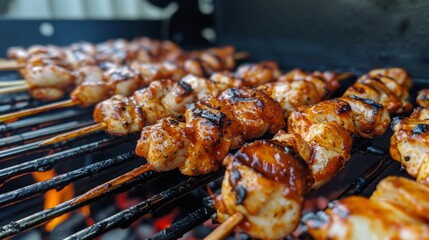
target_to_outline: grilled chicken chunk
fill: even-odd
[[[370,77],[371,76],[385,76],[393,79],[399,84],[403,86],[407,89],[411,89],[412,85],[412,80],[408,73],[403,69],[401,68],[383,68],[381,69],[375,69],[369,72]]]
[[[411,216],[418,217],[423,219],[429,222],[429,203],[428,199],[429,193],[429,187],[423,184],[418,183],[415,181],[401,177],[392,176],[384,179],[377,185],[376,191],[372,194],[371,199],[372,200],[380,202],[386,202],[396,206],[406,212]]]
[[[313,221],[308,221],[307,224],[310,233],[314,239],[405,239],[429,239],[429,227],[425,221],[407,214],[398,207],[386,202],[379,202],[358,196],[352,196],[336,202],[332,207],[326,211],[326,215],[321,219]]]
[[[409,118],[394,118],[392,126],[394,133],[390,140],[390,154],[393,159],[400,162],[411,176],[416,177],[419,182],[429,183],[429,117],[429,109],[425,108],[417,108]]]
[[[419,106],[425,107],[429,107],[429,89],[423,89],[419,91],[417,96],[416,101]]]
[[[282,145],[275,141],[259,141],[244,145],[235,155],[228,155],[224,162],[227,168],[223,182],[221,195],[215,197],[214,201],[217,212],[217,217],[219,221],[223,222],[232,215],[238,212],[244,215],[245,219],[240,223],[239,228],[256,238],[267,239],[278,239],[284,237],[293,230],[300,220],[303,195],[308,192],[312,184],[311,174],[308,168],[302,159],[290,148]]]
[[[310,233],[314,239],[423,239],[429,239],[429,227],[428,220],[429,202],[427,198],[429,191],[428,187],[408,179],[401,177],[387,177],[379,183],[376,190],[372,195],[370,199],[354,196],[346,198],[334,203],[329,209],[309,219],[306,223]]]

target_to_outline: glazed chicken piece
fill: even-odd
[[[364,76],[356,83],[351,87],[347,89],[343,96],[356,96],[362,98],[370,99],[376,102],[381,104],[391,113],[399,113],[404,111],[403,101],[397,96],[393,93],[390,90],[378,77],[372,77],[368,78]]]
[[[120,95],[116,95],[105,101],[97,105],[93,116],[95,121],[99,123],[104,122],[106,126],[107,131],[111,134],[118,135],[124,135],[139,131],[143,127],[144,121],[143,123],[144,116],[140,109],[132,98],[128,98]]]
[[[315,216],[306,221],[309,232],[314,239],[423,239],[429,239],[429,228],[428,221],[429,202],[427,198],[429,191],[428,187],[408,179],[394,176],[383,179],[377,186],[376,190],[369,199],[362,197],[354,196],[343,199],[331,205],[329,209],[324,212],[320,212]]]
[[[390,154],[392,158],[402,164],[410,175],[417,178],[417,182],[429,183],[429,109],[425,108],[417,108],[409,118],[394,118],[392,126],[394,133],[390,140]]]
[[[24,49],[26,48],[20,47],[9,47],[7,51],[7,58],[9,59],[13,59],[20,63],[24,63],[25,61],[28,57],[28,52]]]
[[[247,64],[240,66],[237,70],[235,75],[238,79],[242,79],[243,82],[243,86],[257,86],[276,80],[280,75],[280,71],[277,63],[270,61],[266,61],[258,64]]]
[[[416,101],[419,106],[425,107],[429,107],[429,89],[423,89],[419,91],[417,96]]]
[[[80,105],[85,107],[93,105],[102,101],[114,95],[118,95],[129,96],[138,89],[142,81],[140,76],[137,71],[125,66],[113,66],[108,70],[104,72],[100,67],[94,66],[87,66],[79,69],[78,73],[80,78],[79,83],[71,95],[72,100]]]
[[[278,102],[281,106],[284,111],[284,118],[287,119],[294,108],[299,106],[315,104],[323,100],[327,96],[332,94],[320,89],[327,89],[327,86],[323,80],[317,77],[310,76],[298,77],[290,78],[290,72],[286,82],[284,77],[279,79],[279,81],[267,83],[258,87],[259,90],[263,91]]]
[[[354,85],[347,90],[343,96],[356,96],[369,99],[381,104],[391,113],[401,113],[410,111],[412,109],[412,105],[408,100],[409,95],[408,91],[412,84],[411,79],[405,70],[398,68],[387,68],[385,69],[377,69],[373,70],[367,75],[362,76]]]
[[[403,86],[407,89],[411,89],[412,85],[412,80],[408,73],[403,69],[401,68],[384,68],[380,69],[374,69],[368,73],[371,76],[386,76],[390,78],[395,80],[397,83]]]
[[[36,99],[45,100],[49,101],[61,98],[68,92],[75,83],[76,77],[72,72],[60,66],[56,65],[45,65],[43,66],[35,66],[27,67],[24,74],[26,82],[30,89],[30,95]]]
[[[281,115],[281,110],[277,103],[261,91],[248,89],[228,89],[217,98],[208,98],[202,101],[188,105],[186,111],[186,123],[183,127],[186,134],[186,138],[189,139],[189,144],[184,144],[187,146],[186,151],[174,152],[173,156],[168,156],[168,159],[185,159],[176,166],[184,175],[193,175],[204,174],[218,169],[222,160],[232,148],[238,148],[248,139],[262,136],[267,131],[274,133],[285,125],[284,121]],[[157,161],[163,161],[163,159],[151,158],[151,156],[158,156],[162,154],[160,150],[169,147],[153,140],[158,134],[157,132],[158,126],[164,122],[160,121],[153,126],[143,128],[143,134],[136,147],[136,153],[140,156],[146,158],[149,164],[156,165],[163,165]],[[171,139],[164,140],[168,142],[174,141]],[[174,136],[170,136],[167,138],[174,138]]]
[[[426,222],[418,218],[409,215],[396,206],[386,202],[373,201],[363,197],[357,196],[353,196],[341,200],[337,202],[326,211],[326,215],[319,219],[315,220],[311,220],[306,223],[308,227],[309,232],[314,239],[394,239],[429,239],[429,227]]]
[[[292,148],[283,145],[275,141],[267,141],[263,140],[244,145],[236,154],[227,156],[224,162],[227,168],[223,182],[221,194],[214,199],[214,204],[217,210],[217,219],[222,222],[238,212],[244,215],[244,219],[238,227],[255,238],[268,239],[278,239],[282,238],[294,230],[300,219],[303,197],[311,188],[312,183],[311,172],[303,160],[296,154]]]
[[[325,74],[321,72],[317,71],[310,72],[306,72],[300,69],[295,69],[279,77],[279,82],[288,82],[303,81],[307,81],[313,83],[319,91],[320,98],[325,99],[329,97],[332,93],[340,87],[339,81],[335,78],[336,74]]]
[[[389,203],[398,207],[409,214],[409,215],[421,218],[429,222],[429,203],[428,199],[429,193],[429,186],[424,185],[412,180],[402,177],[391,176],[382,180],[377,186],[376,191],[372,195],[370,199],[376,201]]]
[[[388,127],[390,123],[390,116],[388,111],[382,105],[375,102],[369,99],[361,98],[353,95],[348,97],[342,97],[341,99],[349,104],[351,108],[351,114],[353,121],[354,127],[358,134],[363,137],[368,138],[372,138],[383,135]]]
[[[171,79],[177,81],[186,75],[186,73],[184,69],[178,65],[174,63],[169,62],[157,63],[146,63],[134,62],[131,64],[131,68],[136,69],[140,74],[143,80],[142,86],[147,86],[153,81],[163,79]]]
[[[350,153],[352,145],[352,133],[356,133],[353,122],[350,105],[344,101],[336,99],[326,101],[310,106],[304,106],[298,107],[294,110],[289,118],[288,125],[288,132],[297,134],[306,142],[310,145],[313,151],[311,158],[303,159],[310,164],[315,181],[315,187],[319,186],[328,180],[343,167],[345,163],[350,157]]]
[[[235,61],[234,57],[235,49],[230,46],[219,48],[213,48],[203,52],[195,52],[191,53],[188,59],[184,63],[184,67],[185,71],[200,77],[208,76],[215,72],[230,70],[235,67]]]
[[[168,61],[180,61],[180,57],[184,54],[182,49],[174,43],[170,41],[162,41],[144,37],[135,39],[129,43],[128,50],[131,59],[135,59],[137,61],[141,63],[152,63]]]

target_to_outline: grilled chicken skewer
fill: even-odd
[[[392,126],[394,133],[390,140],[390,154],[392,158],[402,164],[410,175],[417,178],[418,182],[429,184],[429,108],[418,107],[413,112],[409,118],[401,118],[399,117],[394,119]]]
[[[185,61],[185,63],[189,63],[187,67],[183,68],[177,65],[170,63],[146,64],[132,63],[133,68],[125,66],[115,66],[111,69],[103,73],[103,69],[96,66],[89,66],[83,67],[76,72],[76,81],[78,85],[72,93],[70,100],[61,102],[56,105],[50,105],[45,108],[43,106],[35,109],[24,110],[16,113],[7,114],[0,117],[0,121],[14,120],[22,117],[50,110],[74,105],[89,106],[97,103],[107,98],[116,94],[120,94],[126,96],[130,96],[134,91],[143,86],[147,86],[153,80],[168,78],[173,79],[179,79],[189,72],[196,74],[217,70],[228,70],[235,65],[234,56],[234,50],[231,46],[217,49],[210,49],[200,54],[199,58],[193,58]],[[38,72],[36,80],[42,82],[43,79],[50,79],[53,83],[62,75],[48,74],[49,78],[44,75],[48,73],[43,72]],[[55,95],[55,89],[43,88],[41,94]],[[56,67],[54,64],[46,67]],[[108,67],[113,64],[107,64]]]
[[[236,154],[228,156],[223,163],[228,167],[223,181],[221,194],[214,199],[214,204],[217,210],[217,217],[220,222],[226,222],[230,217],[243,219],[235,222],[240,228],[255,238],[270,239],[284,238],[295,229],[300,219],[303,197],[310,189],[318,187],[336,174],[344,165],[349,158],[352,144],[352,135],[358,134],[363,137],[376,137],[384,134],[390,122],[389,112],[382,105],[370,100],[351,95],[346,92],[345,96],[338,99],[329,100],[310,106],[297,107],[292,113],[288,121],[288,133],[281,131],[271,140],[262,140],[245,145]],[[220,239],[229,233],[216,231],[207,239]],[[379,95],[372,98],[382,99]],[[380,96],[386,92],[379,92]],[[360,84],[359,80],[356,85]]]
[[[280,73],[277,65],[272,62],[263,62],[259,64],[249,64],[240,66],[235,74],[221,73],[214,73],[209,81],[203,78],[187,77],[177,83],[155,83],[147,89],[139,91],[132,98],[132,102],[136,103],[143,113],[144,117],[149,119],[142,119],[141,122],[151,125],[157,120],[169,116],[177,118],[183,117],[185,113],[185,104],[191,103],[208,96],[218,96],[223,90],[233,87],[245,87],[260,86],[259,89],[263,91],[280,103],[284,111],[285,118],[295,106],[312,104],[320,101],[339,87],[339,82],[344,75],[327,72],[323,73],[317,72],[306,73],[300,70],[294,70],[285,75],[279,77]],[[93,116],[97,124],[90,127],[59,135],[40,144],[45,145],[54,143],[77,137],[96,130],[106,129],[109,134],[118,135],[122,135],[130,133],[115,129],[117,125],[110,123],[111,116],[123,116],[125,113],[114,113],[119,110],[112,111],[110,105],[116,101],[111,101],[107,100],[97,106]],[[306,93],[306,97],[302,97],[302,93]],[[140,130],[141,126],[134,128]],[[271,82],[277,79],[277,82]]]
[[[271,99],[259,90],[231,89],[225,91],[218,99],[214,98],[204,99],[196,103],[188,105],[185,113],[186,123],[180,122],[172,118],[163,118],[153,125],[143,128],[141,138],[138,143],[136,149],[137,154],[147,159],[148,163],[132,171],[87,192],[76,201],[80,202],[97,196],[111,189],[116,186],[132,179],[149,170],[166,171],[178,168],[184,175],[193,175],[204,174],[218,169],[220,162],[230,150],[240,147],[246,140],[260,136],[269,130],[272,134],[274,129],[281,128],[283,116],[292,109],[287,108],[298,102],[305,103],[309,98],[301,93],[307,91],[310,79],[314,78],[318,84],[322,80],[313,73],[304,76],[302,71],[296,70],[286,75],[288,80],[282,83],[289,86],[296,82],[302,82],[303,88],[274,85],[275,92],[281,91],[277,87],[283,90],[286,95],[296,96],[290,99],[290,104],[284,104],[285,98],[280,98],[282,105],[286,109],[281,109],[277,103],[268,109],[267,103],[271,106]],[[326,85],[334,85],[335,77],[325,80]],[[268,122],[274,122],[276,127],[269,128]],[[296,101],[298,96],[302,97],[303,101]],[[294,82],[291,82],[291,75],[295,75]],[[327,96],[325,92],[319,96]],[[308,92],[311,96],[318,95]],[[268,110],[271,115],[265,115]],[[273,90],[271,85],[268,89]],[[267,88],[262,85],[263,90]],[[260,97],[265,100],[258,100]]]
[[[104,129],[110,134],[115,135],[124,135],[140,131],[144,125],[152,125],[158,120],[165,117],[172,117],[182,120],[185,113],[185,105],[210,96],[217,97],[220,93],[228,88],[242,86],[256,86],[253,84],[258,84],[272,81],[281,74],[276,63],[270,62],[263,62],[259,64],[245,65],[238,68],[237,74],[233,75],[229,73],[216,73],[209,79],[189,75],[178,81],[166,80],[154,81],[146,88],[135,92],[133,96],[129,98],[121,96],[115,96],[98,104],[95,109],[94,114],[94,120],[98,123],[85,129],[81,129],[60,135],[41,143],[41,145],[46,145],[65,140],[88,133],[95,130]],[[124,106],[124,108],[119,108],[116,106]]]
[[[369,199],[359,196],[354,196],[346,198],[334,203],[331,207],[324,212],[320,212],[316,217],[307,221],[308,231],[314,239],[429,239],[429,202],[427,197],[429,194],[429,188],[414,181],[401,177],[388,177],[381,181],[378,185],[376,190]]]
[[[18,67],[25,67],[25,64],[33,62],[34,59],[40,59],[61,60],[66,63],[67,69],[75,69],[80,66],[88,65],[89,64],[93,65],[97,62],[111,62],[120,65],[136,60],[136,61],[143,62],[182,61],[186,54],[177,45],[170,41],[163,41],[142,37],[144,38],[137,38],[131,41],[127,41],[123,39],[109,40],[98,44],[94,44],[86,42],[75,43],[67,47],[60,47],[52,45],[35,45],[25,49],[21,47],[12,47],[8,49],[8,58],[13,59],[4,63],[12,67],[14,59]]]
[[[91,66],[100,65],[104,63],[113,63],[117,65],[123,65],[134,59],[146,62],[157,62],[165,60],[175,60],[182,61],[179,57],[183,55],[183,51],[178,46],[171,42],[167,41],[159,41],[147,39],[139,39],[129,43],[121,39],[113,41],[108,41],[97,45],[93,45],[89,43],[78,43],[65,48],[50,45],[44,46],[33,46],[25,50],[21,48],[10,48],[8,52],[9,58],[17,59],[18,63],[25,63],[25,68],[20,70],[21,74],[25,77],[26,83],[32,96],[37,99],[50,101],[61,98],[68,92],[69,92],[78,81],[77,77],[73,71],[77,70],[84,66]],[[136,58],[142,53],[146,53],[146,59]],[[177,56],[177,59],[170,57]]]

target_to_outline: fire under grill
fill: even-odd
[[[178,171],[160,173],[151,171],[94,199],[78,202],[73,201],[90,189],[112,179],[145,163],[144,159],[138,158],[133,152],[138,136],[120,137],[113,137],[99,131],[86,137],[46,147],[37,146],[42,140],[60,133],[92,124],[92,109],[73,108],[68,110],[59,110],[24,119],[5,125],[0,125],[0,185],[0,238],[15,237],[22,239],[42,239],[46,238],[59,239],[90,239],[103,235],[105,239],[176,239],[186,234],[188,239],[205,237],[215,226],[208,221],[215,212],[208,200],[211,191],[219,191],[224,169],[211,174],[195,177],[187,177],[180,175]],[[388,131],[383,137],[371,140],[367,139],[357,139],[353,147],[352,158],[336,177],[320,188],[309,193],[306,197],[304,218],[312,218],[312,212],[325,208],[329,202],[351,195],[370,195],[378,181],[388,175],[405,175],[398,163],[390,159],[388,150],[391,131]],[[29,98],[26,94],[14,94],[0,100],[0,113],[6,113],[43,104]],[[417,90],[427,86],[425,79],[414,79],[414,87],[411,93],[411,98],[415,99]],[[300,238],[306,238],[304,227],[299,227]],[[248,238],[243,233],[235,238]],[[354,72],[358,77],[361,72]]]

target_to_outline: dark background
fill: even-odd
[[[28,46],[35,43],[42,44],[50,43],[64,45],[81,40],[98,42],[111,38],[121,38],[131,39],[137,36],[147,36],[157,38],[174,40],[186,48],[197,48],[206,47],[211,44],[201,36],[201,30],[206,27],[215,29],[217,37],[216,45],[231,44],[242,50],[249,51],[252,55],[251,61],[270,59],[277,60],[284,69],[289,67],[344,69],[363,71],[376,67],[395,66],[406,67],[414,76],[423,77],[429,76],[429,1],[417,0],[328,0],[321,1],[303,0],[298,1],[284,0],[235,0],[227,1],[215,0],[215,10],[213,14],[207,15],[201,13],[196,0],[183,0],[179,2],[179,11],[170,19],[161,21],[127,20],[20,20],[1,19],[0,24],[0,52],[3,57],[8,46],[17,45]],[[55,28],[55,35],[48,37],[41,36],[38,28],[42,22],[50,22]],[[166,5],[170,1],[150,1],[155,5]]]

